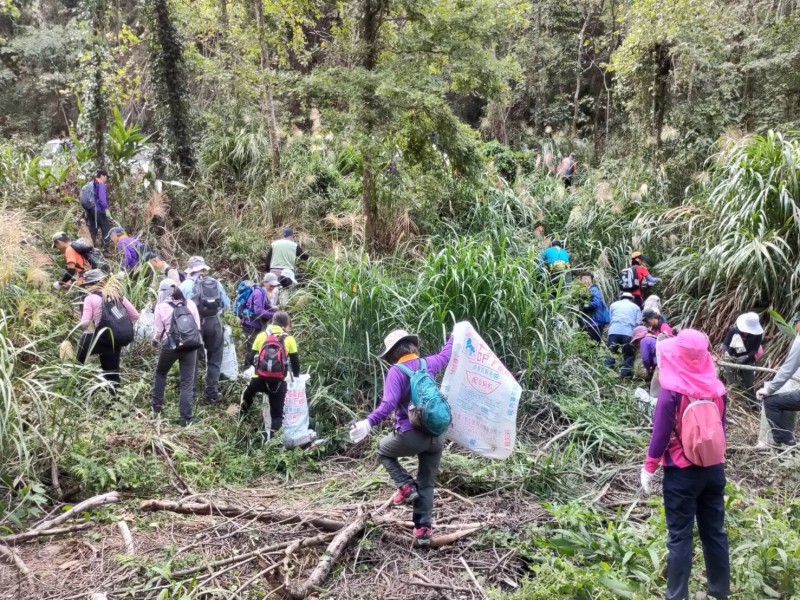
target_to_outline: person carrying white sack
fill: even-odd
[[[385,351],[379,356],[391,365],[385,378],[383,398],[379,406],[365,419],[356,423],[350,431],[351,440],[356,443],[366,438],[373,429],[395,412],[396,422],[394,431],[381,440],[378,447],[378,457],[398,489],[393,500],[395,504],[413,503],[413,515],[415,544],[419,546],[429,546],[432,535],[432,517],[435,481],[444,445],[443,435],[435,436],[413,425],[409,416],[409,405],[411,401],[411,378],[409,372],[414,373],[423,368],[432,377],[447,367],[452,352],[453,340],[452,335],[438,353],[421,359],[419,355],[420,337],[403,330],[394,330],[385,337]],[[416,481],[399,463],[398,457],[417,456],[419,464]]]

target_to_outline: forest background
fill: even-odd
[[[800,309],[800,3],[787,1],[593,0],[524,2],[513,0],[242,0],[64,0],[0,0],[0,316],[0,528],[19,532],[61,504],[113,489],[124,493],[124,502],[92,513],[98,528],[127,519],[144,550],[124,560],[113,546],[67,569],[74,594],[105,585],[134,597],[196,598],[268,593],[281,587],[270,579],[251,581],[247,566],[208,582],[172,576],[175,570],[225,553],[213,546],[203,556],[163,542],[165,528],[188,527],[183,517],[141,514],[140,499],[175,496],[176,480],[207,496],[280,489],[282,506],[310,499],[319,507],[365,502],[388,492],[368,448],[348,448],[346,426],[380,400],[382,369],[374,355],[386,330],[402,325],[422,333],[425,351],[433,351],[456,320],[470,319],[523,384],[517,452],[506,462],[484,461],[453,448],[443,462],[440,484],[477,515],[504,514],[466,543],[426,560],[388,538],[365,537],[327,583],[328,598],[388,596],[422,565],[433,581],[465,589],[475,584],[454,558],[464,551],[486,595],[513,598],[653,598],[664,585],[665,528],[659,500],[645,501],[636,488],[650,423],[627,386],[602,367],[603,351],[591,345],[576,325],[583,292],[555,290],[538,268],[543,242],[550,234],[565,240],[575,267],[593,269],[608,302],[616,292],[616,277],[633,248],[652,256],[670,321],[706,330],[715,345],[738,313],[758,311],[767,330],[766,364],[777,365],[791,340],[781,325]],[[72,306],[48,286],[59,273],[47,240],[57,229],[79,234],[78,190],[98,165],[109,169],[112,216],[177,263],[201,253],[230,289],[241,277],[258,277],[268,242],[290,225],[314,258],[300,269],[304,284],[290,304],[305,363],[312,373],[311,404],[316,429],[332,443],[312,453],[263,445],[254,422],[243,428],[213,408],[199,407],[198,422],[186,431],[154,423],[147,410],[154,355],[142,346],[127,353],[123,399],[112,406],[95,366],[75,367],[69,356],[76,322]],[[792,598],[800,594],[800,506],[796,457],[754,450],[759,418],[733,393],[728,502],[736,598]],[[24,552],[25,561],[37,566],[41,597],[63,597],[61,571]],[[42,165],[41,147],[64,130],[75,143],[74,159]],[[549,168],[573,151],[579,163],[573,188],[567,190]],[[125,280],[126,293],[140,307],[153,299],[144,286]],[[144,176],[133,168],[134,158],[152,148],[155,168]],[[227,537],[236,552],[257,544],[253,532]],[[242,384],[228,381],[225,399],[235,403]],[[0,579],[22,585],[5,564]],[[699,553],[693,586],[703,584]],[[436,593],[421,585],[405,597]]]

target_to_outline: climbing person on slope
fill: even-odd
[[[663,316],[658,311],[651,308],[645,308],[642,313],[642,323],[650,333],[657,337],[660,334],[665,334],[671,337],[674,334],[672,329]]]
[[[296,269],[296,264],[297,260],[307,260],[309,256],[294,239],[294,231],[288,227],[283,230],[281,238],[272,242],[266,256],[266,268],[280,278],[284,270],[289,269],[292,273],[292,280]]]
[[[240,417],[244,417],[249,410],[256,395],[261,392],[267,396],[270,412],[270,425],[264,424],[264,437],[268,440],[283,426],[284,407],[288,389],[287,381],[292,377],[300,377],[301,371],[298,347],[296,340],[289,332],[291,323],[288,313],[279,310],[273,316],[272,323],[256,337],[246,358],[245,364],[255,366],[255,371],[243,394],[239,410]]]
[[[262,284],[254,286],[241,311],[240,323],[244,334],[246,351],[250,351],[256,338],[273,318],[277,310],[278,295],[281,288],[278,277],[273,273],[269,272],[264,275]]]
[[[566,188],[570,188],[573,182],[573,177],[577,169],[576,154],[571,153],[561,161],[558,167],[558,175],[562,180]]]
[[[83,285],[87,294],[83,302],[81,315],[80,326],[84,331],[78,346],[77,363],[84,364],[89,355],[98,355],[104,378],[112,384],[112,394],[116,396],[120,381],[120,357],[122,348],[133,341],[133,322],[139,319],[139,312],[117,287],[105,286],[106,274],[98,269],[92,269],[85,272],[83,278]]]
[[[421,359],[419,355],[420,338],[403,330],[394,330],[385,337],[385,351],[379,356],[391,366],[385,378],[383,398],[379,406],[364,420],[357,422],[350,431],[351,440],[356,444],[368,436],[372,428],[377,426],[394,412],[396,416],[395,430],[381,440],[378,447],[378,457],[398,489],[394,497],[394,504],[413,503],[414,542],[420,546],[429,546],[432,534],[432,517],[435,481],[443,450],[444,440],[412,425],[409,415],[409,405],[411,400],[410,375],[420,369],[424,359],[424,368],[432,376],[446,368],[451,356],[453,341],[451,336],[438,353]],[[418,460],[417,481],[399,464],[398,457],[416,456]]]
[[[657,336],[650,331],[643,325],[638,325],[634,330],[632,336],[631,343],[635,348],[638,344],[645,374],[645,381],[650,382],[657,366],[655,348],[656,346]]]
[[[543,251],[541,259],[541,264],[545,267],[549,274],[552,282],[557,282],[562,279],[566,283],[571,283],[572,279],[569,271],[570,267],[570,255],[568,251],[563,248],[563,242],[554,238],[550,240],[550,246]]]
[[[641,476],[641,484],[645,494],[652,494],[652,482],[659,465],[664,466],[663,497],[668,534],[667,588],[664,600],[688,600],[693,551],[693,530],[696,519],[704,556],[709,595],[718,600],[727,600],[730,594],[730,560],[727,535],[724,524],[725,512],[725,426],[727,399],[725,387],[716,375],[716,369],[708,348],[708,338],[700,331],[685,328],[674,338],[659,342],[659,376],[662,389],[655,408],[652,436]]]
[[[599,288],[594,282],[594,277],[592,273],[587,271],[581,275],[581,282],[590,292],[590,300],[583,305],[583,329],[593,341],[599,344],[602,340],[603,331],[610,320],[609,309],[603,298]]]
[[[191,422],[195,391],[195,377],[198,351],[202,349],[201,322],[195,302],[186,299],[180,289],[179,284],[172,279],[166,278],[159,283],[157,304],[154,310],[154,326],[152,342],[160,351],[154,374],[151,404],[154,414],[162,413],[168,374],[175,362],[179,363],[180,386],[179,391],[179,426],[185,427]],[[173,321],[177,327],[173,331]]]
[[[763,339],[763,330],[757,313],[749,312],[740,315],[726,333],[721,344],[721,349],[723,353],[723,360],[745,366],[751,366],[755,364],[760,355]],[[728,386],[734,385],[737,381],[741,381],[745,394],[752,405],[757,406],[755,391],[755,371],[725,367],[725,381]]]
[[[631,343],[633,333],[635,328],[641,321],[641,311],[630,292],[624,292],[618,301],[614,302],[609,309],[610,317],[607,344],[609,351],[613,354],[605,359],[605,363],[608,368],[615,368],[616,359],[613,355],[622,353],[623,361],[620,373],[623,378],[632,378],[635,355],[635,349]]]
[[[65,272],[60,281],[54,284],[55,289],[68,289],[76,282],[79,286],[83,281],[83,276],[86,271],[90,269],[89,261],[79,252],[72,247],[72,240],[69,235],[64,232],[58,232],[52,236],[52,244],[55,249],[64,254],[65,262]]]
[[[785,392],[780,392],[781,388],[795,375],[800,367],[800,312],[794,317],[793,325],[796,335],[790,349],[789,353],[775,376],[757,391],[756,395],[759,400],[763,400],[765,413],[772,428],[773,439],[777,445],[792,446],[797,443],[794,432],[790,426],[791,422],[787,413],[800,411],[800,390]]]
[[[661,280],[652,276],[644,262],[650,262],[641,252],[636,251],[631,254],[631,265],[620,272],[620,290],[623,292],[628,292],[633,295],[635,303],[641,308],[643,307],[643,288],[653,286],[661,282]]]
[[[142,255],[143,243],[138,238],[129,236],[122,227],[114,227],[109,230],[108,238],[115,246],[121,256],[123,269],[127,272],[132,272],[140,266]]]
[[[201,330],[206,360],[206,382],[204,396],[206,402],[215,404],[221,401],[218,386],[223,355],[224,333],[221,316],[224,311],[230,309],[230,299],[219,281],[208,275],[210,268],[201,256],[191,256],[188,261],[186,271],[187,279],[179,286],[186,300],[192,300],[197,307],[201,322]]]

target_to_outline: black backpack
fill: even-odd
[[[111,345],[114,349],[121,348],[128,345],[134,341],[134,328],[133,323],[129,315],[122,302],[118,300],[108,299],[103,299],[101,293],[97,292],[101,296],[102,304],[102,313],[100,322],[97,328],[97,341],[106,344]]]
[[[207,318],[217,316],[220,310],[223,306],[219,283],[213,277],[207,276],[200,276],[195,282],[193,288],[193,299],[197,306],[199,314],[201,318]]]
[[[170,331],[168,335],[167,345],[168,349],[175,351],[186,352],[198,349],[203,346],[202,336],[192,313],[184,303],[173,305],[173,311],[171,321]]]
[[[86,240],[81,238],[70,243],[71,247],[85,259],[86,259],[92,269],[99,269],[106,273],[110,273],[111,267],[100,251],[93,247],[91,243]]]

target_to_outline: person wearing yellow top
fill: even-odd
[[[269,431],[265,430],[265,436],[268,440],[271,435],[280,429],[283,423],[284,404],[287,392],[287,380],[290,373],[295,377],[300,377],[300,364],[298,348],[295,338],[288,333],[291,325],[289,315],[284,311],[278,311],[273,317],[272,322],[256,338],[251,349],[246,358],[246,364],[255,366],[255,372],[243,394],[239,414],[243,418],[251,406],[257,393],[266,393],[269,402],[271,423]]]

